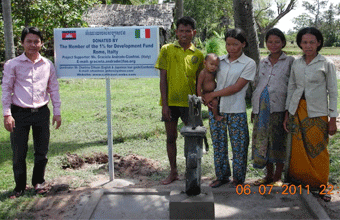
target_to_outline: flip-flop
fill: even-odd
[[[209,186],[213,188],[217,188],[221,186],[230,182],[230,179],[226,179],[228,180],[216,180],[212,182]]]
[[[321,195],[319,193],[320,198],[324,200],[326,202],[330,202],[331,200],[331,195],[327,194]]]
[[[22,196],[24,193],[23,189],[22,191],[16,192],[18,191],[14,191],[13,194],[8,198],[12,199],[15,199]]]
[[[265,184],[271,183],[273,180],[271,179],[261,178],[263,179],[259,179],[254,182],[255,187],[256,186],[259,186]]]
[[[279,181],[273,182],[268,184],[268,185],[272,185],[274,187],[281,187],[285,184],[280,180]]]

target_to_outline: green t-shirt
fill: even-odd
[[[156,63],[155,68],[159,69],[163,69],[167,71],[168,93],[168,105],[171,106],[188,107],[188,95],[196,94],[196,80],[199,73],[203,67],[203,62],[204,58],[202,52],[197,49],[193,44],[185,51],[179,44],[177,40],[174,44],[167,44],[162,47]]]

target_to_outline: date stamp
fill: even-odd
[[[236,193],[239,195],[249,195],[253,194],[268,195],[274,194],[289,195],[294,195],[298,194],[300,195],[304,193],[308,194],[310,193],[310,189],[309,185],[301,186],[303,185],[296,185],[292,184],[288,185],[282,185],[281,188],[283,190],[273,190],[273,185],[267,184],[269,185],[260,185],[256,188],[252,187],[248,184],[244,185],[237,185],[236,189]],[[335,186],[331,184],[326,184],[328,185],[320,185],[319,194],[322,195],[332,195],[335,193],[331,192],[335,189],[339,189],[339,186]],[[337,193],[340,193],[338,190]]]

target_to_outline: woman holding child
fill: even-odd
[[[244,183],[245,179],[247,164],[247,157],[249,141],[249,137],[246,110],[245,96],[249,81],[254,79],[256,72],[256,65],[255,61],[248,57],[243,53],[243,49],[248,45],[244,31],[240,29],[232,29],[225,34],[226,47],[228,54],[219,57],[220,61],[219,68],[216,76],[217,86],[214,92],[203,94],[203,102],[207,105],[215,98],[220,98],[220,103],[219,110],[223,120],[216,120],[210,110],[209,113],[210,127],[214,150],[214,159],[215,171],[217,179],[209,185],[214,188],[230,182],[231,173],[228,155],[228,149],[227,130],[229,130],[230,139],[233,155],[233,179],[232,184],[236,186]]]
[[[252,122],[254,123],[252,145],[252,151],[253,167],[261,169],[266,167],[267,173],[265,177],[255,181],[255,185],[267,184],[271,184],[275,186],[281,186],[284,184],[281,180],[282,172],[286,156],[286,133],[283,126],[283,122],[285,117],[285,105],[290,71],[294,58],[285,54],[282,50],[286,44],[286,40],[284,34],[278,28],[273,28],[267,32],[265,39],[267,48],[270,53],[267,57],[261,60],[258,69],[258,75],[255,81],[255,90],[252,96],[252,104],[253,108],[252,115]],[[274,163],[277,166],[274,173]]]
[[[286,104],[288,111],[285,117],[284,126],[287,132],[289,131],[292,138],[291,143],[291,153],[289,159],[288,179],[295,184],[300,184],[307,186],[311,189],[321,190],[325,190],[328,184],[329,170],[329,156],[327,148],[328,142],[328,136],[336,133],[337,102],[338,93],[335,67],[332,61],[319,54],[319,52],[323,46],[323,37],[320,31],[313,27],[302,28],[298,33],[296,39],[298,46],[303,50],[303,56],[295,60],[292,66],[288,87],[288,92]],[[325,201],[330,201],[330,194],[320,195]]]

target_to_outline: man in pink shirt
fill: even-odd
[[[42,46],[42,33],[35,27],[26,28],[22,31],[21,42],[24,49],[24,53],[17,57],[6,62],[4,66],[2,88],[2,98],[4,121],[4,126],[10,133],[11,145],[13,152],[13,168],[16,185],[12,199],[22,195],[26,187],[27,176],[26,173],[26,158],[28,147],[28,138],[31,126],[33,131],[34,151],[35,158],[33,171],[32,184],[38,194],[46,192],[44,175],[47,162],[47,156],[50,134],[49,128],[50,122],[50,112],[47,106],[51,98],[53,106],[53,119],[52,124],[56,124],[56,130],[60,127],[61,123],[59,87],[55,69],[53,63],[49,60],[41,56],[39,52]]]

